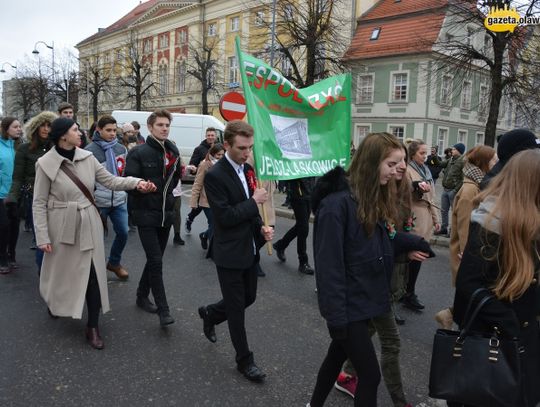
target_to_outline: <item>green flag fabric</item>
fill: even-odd
[[[239,38],[236,38],[236,47],[248,117],[248,122],[255,128],[254,155],[257,177],[262,180],[283,180],[307,177],[320,176],[338,165],[346,167],[350,161],[351,94],[351,78],[349,73],[330,77],[306,88],[298,89],[277,71],[264,62],[240,51]]]

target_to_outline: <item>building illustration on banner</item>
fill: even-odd
[[[312,158],[312,152],[309,141],[308,132],[308,122],[306,118],[295,118],[272,115],[270,117],[275,135],[276,141],[282,153],[283,157],[290,159],[307,159]]]

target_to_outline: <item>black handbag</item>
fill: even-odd
[[[517,340],[505,339],[498,337],[497,333],[487,334],[470,332],[470,328],[481,309],[487,302],[494,298],[491,294],[484,296],[471,313],[474,298],[480,293],[487,290],[483,288],[475,291],[470,300],[462,324],[464,328],[460,331],[455,331],[440,329],[435,332],[432,354],[429,382],[429,397],[440,399],[477,407],[520,407],[521,383],[521,375],[520,348]]]

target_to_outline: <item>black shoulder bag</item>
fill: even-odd
[[[475,406],[506,407],[516,407],[520,405],[521,385],[521,375],[520,348],[517,340],[499,338],[496,332],[489,334],[471,333],[470,329],[475,319],[483,306],[494,297],[490,293],[482,298],[473,310],[472,304],[479,293],[489,291],[483,287],[474,292],[468,304],[463,321],[461,332],[442,329],[437,330],[434,339],[429,381],[429,397]]]

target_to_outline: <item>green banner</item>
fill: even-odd
[[[276,70],[264,62],[240,51],[239,37],[236,37],[236,47],[248,117],[248,122],[255,128],[255,139],[254,154],[257,175],[260,180],[282,180],[316,176],[320,176],[338,165],[346,167],[350,161],[351,91],[351,79],[350,74],[337,75],[326,79],[306,88],[298,89]]]

